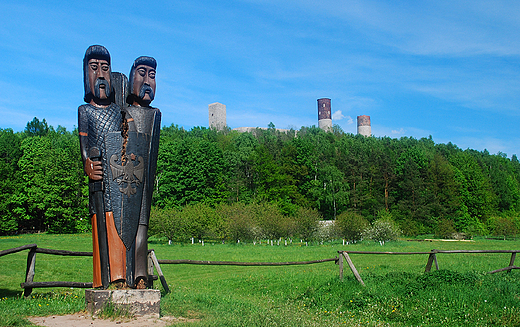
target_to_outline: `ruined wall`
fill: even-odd
[[[331,99],[327,98],[322,98],[317,100],[318,102],[318,127],[325,131],[329,131],[332,130],[332,126],[331,105]]]
[[[209,127],[215,129],[220,130],[224,129],[227,125],[226,118],[226,105],[217,102],[208,105],[209,117]]]
[[[371,125],[370,116],[364,115],[360,115],[362,116],[357,116],[357,133],[367,137],[371,137]]]

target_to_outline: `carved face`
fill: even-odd
[[[150,66],[144,65],[138,65],[135,70],[135,72],[133,75],[133,89],[130,91],[146,104],[149,104],[154,98],[156,87],[156,83],[155,78],[156,70]]]
[[[90,59],[88,62],[88,74],[90,89],[93,95],[97,98],[103,100],[110,98],[110,73],[111,71],[109,63],[105,60],[101,59]]]

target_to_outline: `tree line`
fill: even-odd
[[[277,131],[271,123],[268,129],[242,133],[228,129],[221,131],[199,127],[186,130],[176,125],[162,127],[154,195],[154,222],[168,210],[179,210],[199,204],[212,209],[224,206],[242,205],[275,206],[281,217],[297,217],[302,210],[314,210],[325,220],[336,220],[341,214],[361,217],[369,223],[374,222],[382,212],[396,222],[405,235],[413,235],[445,231],[487,234],[501,230],[504,234],[518,231],[520,204],[520,162],[515,154],[509,159],[505,153],[491,154],[487,151],[463,150],[452,144],[436,144],[431,137],[418,139],[412,138],[367,137],[345,133],[337,126],[327,133],[316,127],[305,127],[285,133]],[[0,130],[0,232],[4,234],[32,230],[44,230],[52,232],[75,232],[89,229],[87,182],[81,167],[77,131],[68,131],[62,127],[54,128],[35,118],[24,131],[16,133],[9,129]]]

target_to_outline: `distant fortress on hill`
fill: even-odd
[[[209,127],[214,129],[221,130],[227,126],[226,117],[226,105],[217,102],[208,105],[209,123]],[[318,127],[325,131],[332,131],[331,98],[321,98],[317,100],[318,104]],[[362,115],[357,117],[357,133],[367,137],[371,137],[371,125],[370,116]],[[266,130],[268,128],[262,127],[240,127],[232,129],[241,132],[254,132],[257,128]],[[287,133],[291,130],[288,129],[277,129],[278,131]]]

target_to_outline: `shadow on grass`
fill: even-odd
[[[11,289],[1,289],[0,287],[0,298],[19,298],[23,292],[23,291],[21,288],[20,291],[15,291]]]

